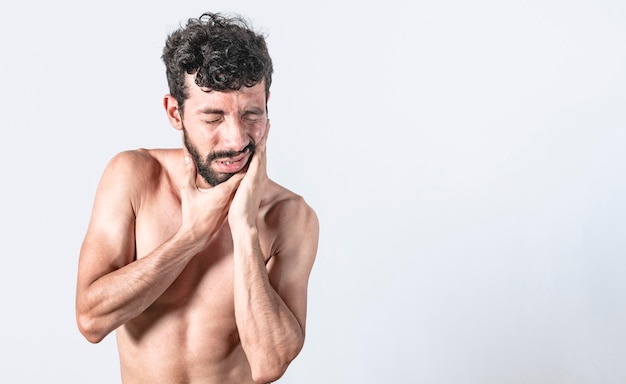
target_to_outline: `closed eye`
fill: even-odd
[[[260,122],[264,121],[265,117],[265,115],[262,111],[258,111],[254,110],[256,111],[248,111],[243,114],[242,119],[253,123]]]
[[[219,122],[223,119],[221,118],[222,117],[208,120],[204,120],[205,123],[210,124],[214,124]]]
[[[206,114],[204,118],[203,119],[204,122],[208,124],[213,124],[218,123],[222,121],[224,117],[224,115],[219,113],[213,113],[209,114]]]

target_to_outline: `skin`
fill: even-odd
[[[165,95],[164,106],[172,126],[181,132],[184,126],[191,142],[205,159],[210,152],[228,150],[241,151],[252,139],[256,144],[256,153],[237,157],[231,166],[215,160],[210,166],[217,171],[239,171],[227,181],[212,188],[197,172],[196,165],[184,148],[125,151],[115,156],[106,167],[96,193],[92,215],[80,253],[76,298],[77,323],[81,332],[90,342],[96,343],[115,330],[123,383],[267,383],[278,379],[301,350],[304,340],[308,281],[317,250],[319,229],[316,215],[302,198],[269,179],[266,170],[266,143],[270,125],[266,113],[266,97],[263,83],[237,91],[205,92],[188,78],[189,97],[185,102],[183,115],[173,96]]]

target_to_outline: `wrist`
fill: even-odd
[[[238,251],[249,252],[259,249],[259,245],[258,230],[256,226],[241,226],[234,228],[231,227],[231,233],[233,241],[234,249]]]
[[[187,230],[180,228],[176,234],[172,238],[175,244],[180,244],[181,247],[188,248],[188,250],[197,253],[203,250],[208,242],[209,238],[208,236],[202,236],[197,233],[191,229]]]

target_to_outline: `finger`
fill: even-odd
[[[266,147],[264,142],[257,146],[257,147],[248,167],[247,173],[253,176],[250,177],[256,178],[259,175],[265,173],[266,163]]]
[[[266,128],[260,144],[261,148],[262,157],[265,158],[266,155],[267,141],[269,134],[271,124],[269,118],[266,125]]]
[[[269,133],[270,123],[268,119],[264,130],[260,138],[256,144],[255,152],[249,165],[249,169],[253,169],[256,168],[255,164],[261,161],[261,162],[265,161],[266,145],[267,138]]]
[[[266,123],[266,126],[262,136],[258,143],[257,147],[261,146],[264,150],[265,149],[267,140],[268,137],[271,124],[269,118]]]
[[[197,189],[196,178],[196,165],[188,151],[184,146],[183,148],[183,153],[185,165],[185,172],[187,177],[188,185],[189,186]]]

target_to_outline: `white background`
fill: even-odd
[[[178,24],[205,11],[238,11],[266,33],[276,68],[270,110],[269,176],[305,197],[320,215],[321,235],[318,258],[311,277],[307,342],[280,383],[626,383],[626,202],[626,109],[626,3],[616,0],[452,1],[419,0],[290,2],[286,1],[122,1],[92,2],[27,0],[0,4],[1,219],[0,320],[0,383],[119,383],[114,335],[93,346],[81,337],[74,322],[74,292],[78,251],[86,229],[97,182],[107,161],[121,149],[180,146],[179,134],[167,122],[160,101],[167,91],[161,52],[165,38]]]

